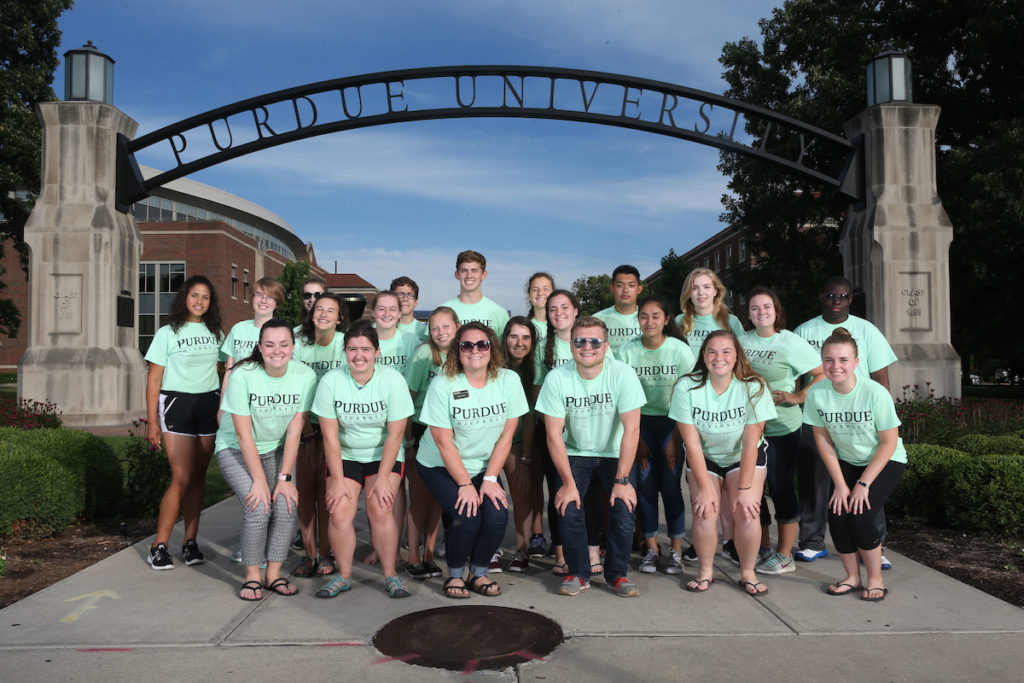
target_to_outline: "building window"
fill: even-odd
[[[733,261],[733,250],[731,245],[726,247],[726,267],[728,268],[732,265]]]
[[[721,270],[721,259],[720,261],[721,254],[720,250],[714,253],[714,270],[717,272]]]
[[[249,273],[248,269],[243,269],[243,284],[242,295],[243,301],[249,301]]]
[[[710,258],[711,257],[707,256],[704,259],[704,268],[709,269],[710,267]]]
[[[156,330],[167,323],[171,305],[176,293],[185,280],[185,262],[162,263],[152,262],[140,262],[139,281],[138,324],[139,346],[141,353],[145,354],[151,343]]]
[[[744,263],[747,257],[745,239],[740,238],[738,245],[739,259],[740,263]]]
[[[236,290],[237,280],[237,267],[235,264],[231,264],[231,289],[230,293],[232,298],[233,299],[237,298]]]

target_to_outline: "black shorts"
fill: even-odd
[[[366,462],[361,462],[343,459],[342,460],[344,478],[356,481],[362,488],[367,477],[377,475],[380,468],[380,461]],[[404,476],[404,462],[396,462],[393,467],[392,472],[397,473],[401,476]],[[330,477],[330,472],[328,469],[326,477]]]
[[[739,461],[731,465],[723,467],[709,460],[705,456],[705,464],[709,474],[720,478],[724,480],[729,473],[733,471],[739,470],[741,462]],[[767,470],[767,451],[768,445],[766,440],[763,440],[757,451],[757,459],[755,463],[755,469]],[[687,472],[692,471],[687,463]]]
[[[159,419],[162,432],[191,436],[206,436],[215,435],[218,429],[217,414],[220,400],[219,391],[212,391],[198,394],[168,391],[161,391],[159,399]]]

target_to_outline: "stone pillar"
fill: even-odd
[[[134,216],[115,210],[117,133],[132,137],[138,124],[112,105],[93,102],[49,102],[38,105],[44,127],[41,194],[25,227],[25,240],[30,249],[29,322],[28,348],[19,362],[18,395],[22,398],[56,402],[68,426],[117,425],[145,415],[146,366],[138,350],[134,310],[131,327],[117,326],[117,296],[125,291],[136,303],[141,240]]]
[[[939,106],[898,103],[871,106],[844,126],[848,139],[856,140],[863,135],[865,191],[865,205],[851,207],[839,241],[847,279],[866,296],[866,315],[884,334],[900,360],[888,370],[893,397],[901,398],[905,385],[925,393],[929,382],[936,396],[961,396],[960,359],[950,342],[950,291],[948,259],[953,230],[936,190],[935,130],[940,110]]]

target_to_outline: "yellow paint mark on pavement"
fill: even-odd
[[[78,605],[76,609],[60,620],[64,623],[74,622],[83,614],[88,610],[96,608],[100,600],[105,597],[116,599],[120,599],[120,596],[113,592],[108,590],[102,590],[64,600],[67,602],[73,602],[84,601]]]

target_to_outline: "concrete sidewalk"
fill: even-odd
[[[442,596],[440,579],[407,582],[413,597],[393,601],[386,596],[379,568],[356,564],[353,590],[329,601],[313,597],[323,579],[294,579],[303,593],[293,598],[271,595],[257,604],[237,599],[244,569],[228,559],[239,543],[238,501],[229,498],[204,512],[199,541],[208,561],[188,568],[180,562],[181,524],[169,543],[177,565],[174,571],[152,572],[144,561],[151,539],[135,545],[0,612],[0,680],[191,680],[214,677],[265,680],[311,677],[341,679],[370,677],[387,681],[458,680],[774,680],[1021,680],[1024,645],[1024,611],[887,550],[896,567],[884,575],[891,594],[881,604],[825,595],[821,586],[842,574],[835,556],[798,566],[797,573],[765,578],[771,593],[760,600],[749,597],[735,585],[739,568],[718,560],[715,584],[707,594],[688,594],[677,576],[631,573],[641,592],[639,599],[619,599],[597,577],[591,590],[575,598],[556,595],[559,579],[549,572],[551,559],[534,562],[529,573],[492,575],[505,588],[502,597],[452,601]],[[378,629],[401,614],[456,604],[490,604],[534,610],[561,624],[567,640],[547,658],[497,672],[453,672],[419,667],[382,657],[369,642]],[[285,568],[294,568],[299,558],[294,554]],[[361,543],[357,559],[369,549]]]

